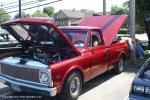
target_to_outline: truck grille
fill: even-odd
[[[21,79],[34,82],[39,82],[39,70],[37,69],[32,69],[24,67],[19,67],[7,64],[1,63],[1,72],[3,75],[7,75],[18,79]]]

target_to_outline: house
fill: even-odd
[[[83,13],[79,11],[71,10],[60,10],[56,15],[54,18],[55,22],[58,26],[70,26],[72,22],[79,20],[80,20],[85,17],[84,13]]]
[[[76,9],[72,10],[61,10],[54,16],[54,20],[57,25],[60,26],[75,26],[79,24],[82,20],[84,18],[88,16],[99,16],[103,14],[100,12],[88,12],[84,13],[78,10],[74,10]],[[109,14],[108,12],[107,14]]]

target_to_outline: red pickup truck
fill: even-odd
[[[4,81],[7,85],[12,87],[16,91],[24,91],[37,93],[41,95],[45,95],[54,96],[58,94],[65,100],[74,100],[78,98],[81,92],[83,84],[88,81],[105,72],[112,69],[116,73],[122,73],[124,65],[124,61],[129,57],[129,50],[127,41],[115,39],[117,33],[123,24],[127,16],[125,15],[116,15],[114,16],[98,16],[85,18],[82,23],[78,26],[58,27],[50,21],[45,20],[36,18],[24,18],[13,20],[0,25],[1,27],[9,32],[16,40],[20,42],[21,48],[16,51],[14,51],[4,54],[0,58],[0,79]]]

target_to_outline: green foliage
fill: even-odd
[[[2,9],[0,9],[0,23],[2,23],[9,20],[11,17],[7,12]]]
[[[142,27],[138,24],[136,24],[136,34],[143,34],[145,29],[146,28]]]
[[[150,4],[149,0],[136,0],[136,22],[140,27],[139,26],[138,30],[142,30],[143,33],[144,31],[144,19],[150,17]]]
[[[29,18],[30,16],[30,14],[29,13],[25,13],[23,10],[21,13],[21,17],[24,18]],[[14,20],[15,19],[19,18],[19,13],[18,13],[14,16]]]
[[[94,12],[94,11],[87,9],[81,9],[80,11],[83,13],[89,13]]]
[[[120,29],[120,30],[118,34],[129,34],[129,30],[127,28],[124,28]]]
[[[125,8],[129,10],[129,1],[127,1],[123,3],[123,8]]]
[[[47,14],[40,11],[36,11],[38,12],[34,12],[32,15],[32,17],[48,17],[48,15]]]
[[[46,13],[49,17],[53,17],[54,15],[54,11],[55,9],[53,7],[49,6],[50,7],[46,7],[43,9],[43,13]]]
[[[116,14],[114,15],[118,14],[116,15],[124,14],[128,14],[129,10],[127,7],[119,7],[115,5],[111,7],[111,14]]]

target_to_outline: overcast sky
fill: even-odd
[[[53,4],[45,5],[48,6],[52,6],[54,7],[56,12],[60,10],[61,9],[73,9],[75,8],[77,10],[82,9],[86,9],[93,10],[97,12],[102,12],[103,10],[103,0],[64,0]],[[114,5],[121,6],[125,1],[129,1],[127,0],[106,0],[107,5],[106,9],[107,7],[107,11],[110,11],[111,10],[111,6]],[[0,0],[0,3],[4,4],[7,3],[16,2],[19,0]],[[30,13],[30,14],[39,9],[41,9],[42,11],[43,7],[39,7],[41,8],[36,8],[25,11],[26,12]],[[54,0],[48,0],[46,1],[38,4],[46,3],[47,2],[56,1]],[[37,1],[35,0],[22,0],[22,2]],[[7,10],[8,12],[16,10],[19,10],[17,9],[11,9]],[[31,6],[30,4],[29,7],[36,6],[33,4]],[[28,6],[23,6],[25,7],[21,7],[23,8],[27,8]],[[16,13],[14,13],[10,15],[12,15],[12,16]],[[11,6],[10,4],[9,6]]]

